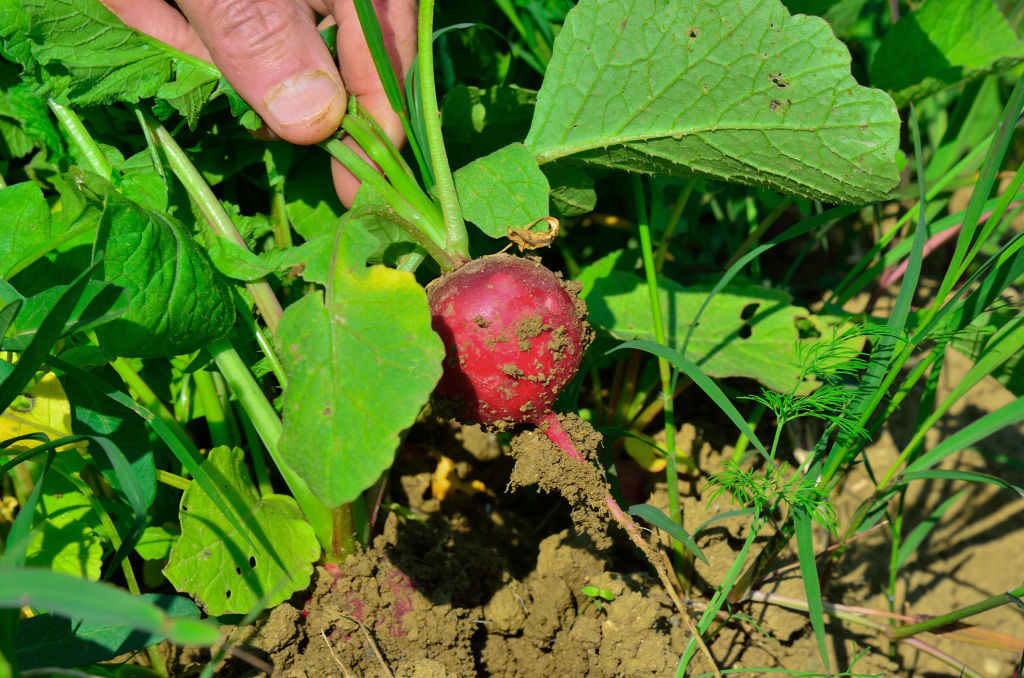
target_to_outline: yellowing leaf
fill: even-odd
[[[71,427],[70,404],[64,390],[55,374],[50,373],[45,376],[26,394],[27,398],[17,401],[0,415],[0,441],[33,433],[42,433],[52,440],[71,435]],[[24,451],[37,446],[37,442],[29,440],[16,443],[7,449],[15,451]],[[75,446],[85,446],[85,442],[70,446],[65,446],[60,449],[69,449]]]

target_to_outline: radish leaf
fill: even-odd
[[[854,203],[883,198],[898,181],[895,159],[900,124],[894,104],[885,93],[859,86],[850,74],[850,54],[820,17],[792,16],[778,0],[719,0],[666,2],[657,0],[583,0],[566,18],[540,90],[535,115],[526,143],[542,165],[566,156],[595,165],[679,176],[701,175],[763,186],[807,198]]]
[[[440,376],[444,352],[439,337],[433,332],[425,293],[412,274],[380,266],[366,267],[364,261],[379,248],[376,239],[356,221],[351,221],[338,234],[326,294],[311,293],[287,308],[278,329],[282,360],[289,378],[283,405],[283,433],[279,447],[293,469],[306,480],[311,490],[331,508],[351,501],[373,483],[392,462],[403,431],[411,426]]]
[[[320,547],[313,530],[292,497],[275,494],[260,496],[248,475],[242,450],[219,447],[212,449],[201,467],[217,478],[218,489],[231,494],[251,512],[241,517],[245,533],[240,533],[226,517],[215,499],[210,497],[197,483],[192,483],[182,496],[180,517],[182,534],[173,547],[164,574],[177,589],[195,596],[209,614],[248,613],[259,603],[268,606],[276,605],[307,584],[312,573],[312,563],[320,554]]]

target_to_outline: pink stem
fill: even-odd
[[[556,446],[567,454],[573,460],[583,463],[585,460],[581,453],[577,450],[561,423],[557,415],[553,412],[549,412],[539,420],[538,425],[542,431]]]

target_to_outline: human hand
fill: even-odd
[[[354,95],[362,108],[375,118],[396,145],[405,138],[401,123],[388,102],[365,41],[352,0],[176,0],[181,12],[163,0],[101,0],[113,13],[130,26],[190,54],[215,64],[243,99],[258,113],[272,134],[295,144],[314,144],[336,132],[346,109],[348,95]],[[373,0],[391,62],[402,79],[416,54],[416,0]],[[351,205],[360,183],[336,161],[332,161],[333,178],[339,197],[346,206]],[[318,32],[314,12],[338,24],[338,64],[334,62]],[[345,141],[358,150],[352,140]]]

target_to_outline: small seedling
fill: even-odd
[[[581,609],[580,614],[585,610],[587,605],[593,603],[598,611],[602,610],[604,602],[612,602],[615,597],[613,593],[606,589],[601,589],[595,586],[589,585],[582,587],[581,592],[588,597],[588,601],[584,605],[583,609]]]

